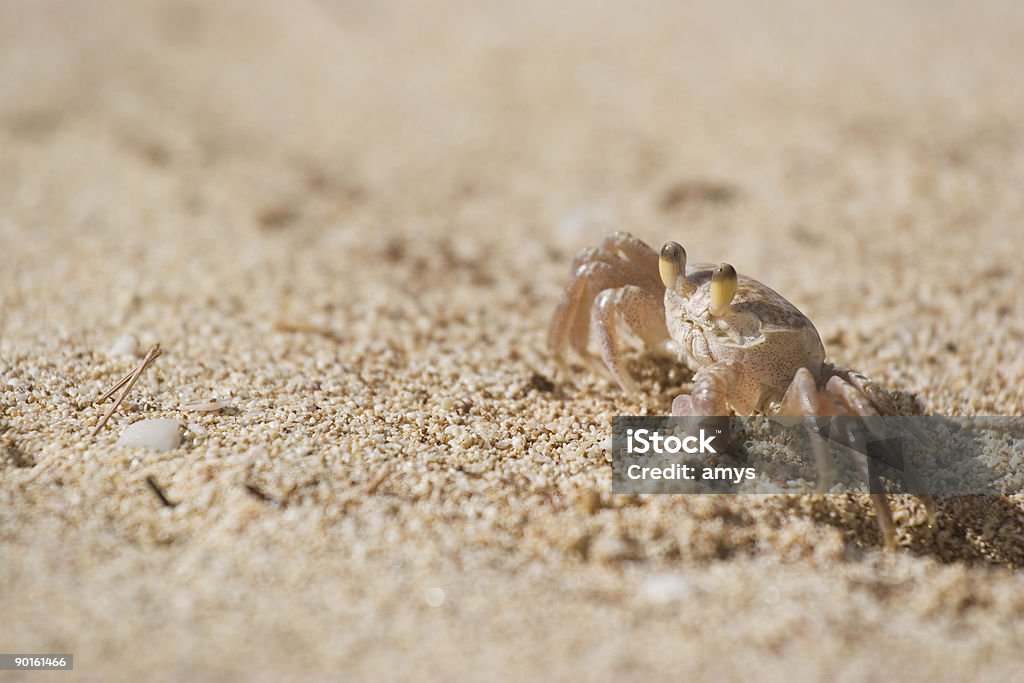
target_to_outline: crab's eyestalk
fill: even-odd
[[[671,289],[675,288],[680,277],[685,277],[686,253],[683,247],[676,242],[671,241],[665,243],[661,250],[659,262],[659,270],[662,281],[667,289]]]
[[[722,316],[727,312],[737,290],[738,278],[735,268],[727,263],[721,263],[712,275],[711,288],[711,314],[715,316]]]

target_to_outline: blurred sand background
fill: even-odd
[[[813,3],[535,2],[68,2],[4,0],[0,13],[0,652],[74,652],[75,674],[33,674],[25,680],[401,680],[653,679],[1024,680],[1024,507],[1018,498],[940,500],[938,528],[929,530],[914,499],[894,501],[902,550],[884,554],[866,497],[612,497],[605,441],[613,414],[664,413],[687,375],[635,355],[646,398],[637,402],[588,372],[557,388],[543,343],[548,320],[576,251],[621,227],[655,244],[677,238],[696,261],[728,261],[786,295],[816,321],[832,360],[860,369],[929,413],[1021,414],[1024,327],[1024,9],[1016,2]],[[103,433],[87,435],[106,407],[92,401],[139,360],[110,352],[125,333],[165,349]],[[113,447],[122,428],[142,417],[180,417],[190,424],[183,447],[164,454]],[[212,395],[232,399],[231,410],[182,414],[181,402]],[[175,507],[163,506],[145,479],[157,481]]]

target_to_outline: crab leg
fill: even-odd
[[[630,285],[621,288],[602,291],[595,300],[592,311],[592,320],[598,348],[604,363],[622,389],[628,393],[637,394],[638,389],[631,375],[622,364],[619,352],[617,322],[620,317],[634,334],[638,335],[648,348],[656,350],[665,349],[669,336],[665,322],[663,300],[642,287]]]
[[[893,518],[892,511],[885,493],[871,493],[869,494],[876,512],[876,518],[883,541],[886,550],[895,550],[896,546],[895,537],[895,523]],[[873,481],[869,481],[869,490],[873,490],[877,487],[881,487],[881,483],[876,476]]]
[[[841,374],[832,375],[826,384],[826,392],[848,409],[851,414],[867,417],[880,415],[877,407],[882,407],[889,416],[896,416],[898,412],[887,397],[879,398],[882,393],[866,376],[850,372],[848,380]],[[902,472],[908,491],[919,495],[928,516],[930,524],[934,525],[936,521],[936,509],[933,496],[923,493],[924,486],[909,460],[904,460]]]
[[[739,415],[749,415],[753,413],[761,398],[762,388],[756,376],[742,363],[731,361],[721,361],[701,368],[693,377],[693,388],[690,394],[681,394],[673,399],[672,412],[673,416],[728,416],[730,407]]]
[[[822,471],[818,487],[819,493],[824,483],[833,477],[833,465],[828,453],[828,439],[832,437],[858,453],[866,453],[862,434],[843,420],[843,416],[855,415],[866,417],[879,415],[865,392],[860,392],[837,376],[831,376],[824,390],[819,390],[812,374],[805,368],[800,368],[796,373],[779,406],[779,414],[803,416],[813,438],[816,459]],[[880,480],[874,470],[869,469],[869,490],[883,542],[887,549],[895,549],[895,526],[890,507]]]
[[[550,324],[548,338],[548,348],[561,366],[565,346],[570,346],[584,360],[600,369],[587,349],[589,338],[591,309],[598,294],[607,289],[616,289],[629,285],[637,286],[660,299],[664,290],[657,276],[657,255],[641,241],[625,233],[615,233],[604,240],[609,246],[621,251],[625,257],[604,248],[582,250],[575,259],[569,281]],[[659,317],[664,320],[663,311]]]
[[[795,375],[779,407],[779,414],[804,416],[804,420],[814,438],[815,455],[823,474],[818,488],[832,475],[833,470],[826,439],[830,436],[857,452],[867,454],[863,435],[857,428],[857,423],[849,424],[843,416],[878,417],[880,412],[894,416],[898,412],[889,399],[867,378],[860,374],[841,370],[829,377],[823,390],[819,390],[812,374],[802,367]],[[883,484],[874,468],[868,467],[869,490],[884,544],[887,549],[895,549],[895,524]],[[922,487],[919,478],[906,460],[903,464],[903,475],[909,489],[920,491]],[[921,495],[930,517],[934,524],[934,505],[930,496]],[[832,416],[826,424],[821,421],[821,416]],[[881,437],[885,434],[874,434]]]
[[[628,273],[608,263],[600,261],[593,261],[580,266],[574,272],[553,317],[549,330],[548,347],[561,366],[565,347],[568,345],[583,359],[589,362],[592,357],[587,348],[589,340],[590,320],[589,315],[594,299],[601,290],[622,287],[628,283]]]
[[[834,464],[829,452],[828,433],[832,416],[840,414],[840,409],[825,393],[818,391],[816,381],[812,373],[806,368],[800,368],[795,374],[793,380],[787,390],[777,411],[777,415],[799,416],[811,437],[819,474],[816,486],[817,493],[826,493],[834,482],[835,476]]]
[[[623,231],[618,231],[603,238],[600,247],[605,250],[612,252],[620,252],[625,258],[641,267],[656,284],[659,280],[658,270],[659,256],[649,245],[631,234]]]

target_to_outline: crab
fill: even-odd
[[[676,358],[693,370],[692,391],[674,397],[670,413],[684,418],[758,414],[810,418],[833,416],[894,416],[900,413],[889,395],[863,374],[826,364],[824,347],[814,324],[788,300],[759,281],[739,274],[729,263],[688,265],[686,252],[678,242],[666,242],[659,253],[630,233],[616,232],[605,237],[598,247],[584,249],[575,259],[568,282],[551,321],[547,347],[564,372],[567,347],[595,370],[609,374],[626,393],[637,395],[640,389],[624,363],[619,340],[620,325],[627,327],[649,350]],[[895,525],[885,493],[871,493],[885,547],[895,548]],[[930,498],[924,497],[930,520],[935,518]],[[595,339],[599,357],[589,351],[591,334]]]

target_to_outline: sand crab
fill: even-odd
[[[548,337],[549,350],[561,366],[567,346],[597,371],[608,371],[625,392],[638,393],[637,385],[622,361],[618,338],[620,321],[652,350],[677,357],[694,371],[692,391],[677,396],[672,403],[673,416],[717,416],[761,414],[815,417],[897,415],[898,411],[888,394],[860,373],[835,367],[825,362],[825,351],[819,335],[811,321],[788,300],[757,280],[738,274],[730,264],[699,264],[688,267],[685,249],[676,242],[667,242],[659,253],[631,234],[618,231],[604,238],[599,247],[584,249],[574,261],[568,283],[553,316]],[[895,531],[891,512],[885,494],[872,493],[881,532],[887,548],[895,545]],[[595,335],[600,361],[589,350],[590,334]],[[934,514],[930,500],[925,500],[930,515]]]

